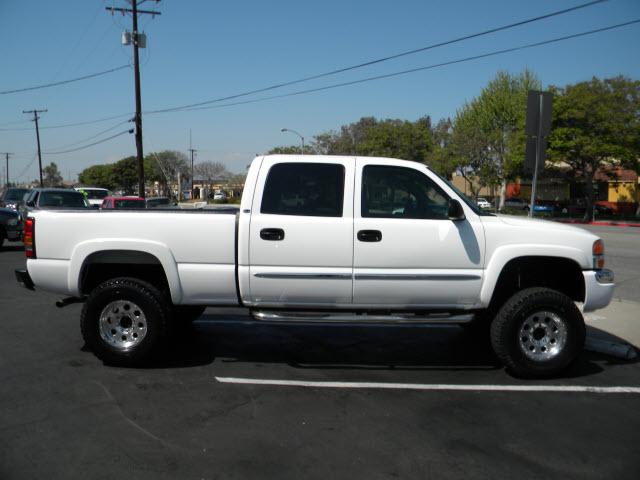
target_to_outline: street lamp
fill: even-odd
[[[282,127],[281,132],[288,132],[293,133],[299,137],[300,137],[301,141],[302,149],[302,153],[303,155],[305,150],[304,147],[304,138],[301,134],[294,130],[285,128],[283,128]]]

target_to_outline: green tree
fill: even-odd
[[[168,195],[168,185],[174,183],[178,182],[179,175],[183,181],[191,177],[190,161],[186,155],[182,152],[170,150],[149,153],[145,158],[145,169],[147,181],[159,181],[161,191]]]
[[[78,177],[79,182],[85,186],[88,186],[104,188],[111,190],[115,189],[116,185],[113,169],[113,164],[102,164],[100,165],[94,165],[83,170]]]
[[[588,221],[593,218],[593,205],[594,201],[593,180],[595,172],[599,169],[616,165],[639,170],[640,146],[640,81],[633,80],[621,76],[602,80],[594,77],[589,81],[581,82],[561,88],[552,87],[554,98],[552,131],[548,139],[548,154],[551,160],[557,163],[562,162],[568,165],[576,176],[582,177],[585,187],[586,209],[584,219]]]
[[[137,158],[134,156],[130,156],[118,161],[112,165],[114,181],[117,187],[121,189],[128,195],[138,193],[137,188],[138,183],[137,164]]]
[[[500,185],[500,207],[503,207],[507,181],[514,178],[521,173],[525,148],[524,126],[526,113],[526,102],[528,90],[540,90],[540,82],[532,72],[525,70],[516,76],[505,72],[498,72],[495,78],[483,89],[478,97],[467,103],[457,112],[454,127],[453,146],[458,170],[464,174],[470,173],[479,177],[482,185]]]
[[[59,171],[56,163],[53,162],[43,168],[43,180],[44,186],[48,187],[52,187],[59,186],[62,182],[63,178]]]
[[[433,169],[446,178],[450,178],[455,170],[454,157],[454,153],[451,145],[453,133],[453,123],[450,118],[442,119],[432,128],[433,150],[427,156],[427,164]]]
[[[433,143],[430,117],[421,118],[414,122],[397,119],[378,120],[373,117],[363,117],[359,121],[341,127],[339,132],[331,131],[320,134],[314,137],[312,148],[317,154],[340,155],[351,155],[384,156],[424,162],[433,148]]]

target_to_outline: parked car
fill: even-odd
[[[479,196],[476,200],[476,204],[481,208],[485,209],[489,209],[492,208],[492,204],[484,198],[480,197]]]
[[[272,155],[256,157],[249,168],[246,185],[238,213],[202,209],[197,215],[186,211],[142,212],[135,215],[107,215],[97,212],[34,211],[25,223],[26,268],[15,271],[19,283],[68,296],[60,305],[82,301],[81,331],[87,346],[106,363],[136,365],[161,352],[178,326],[199,317],[207,306],[244,307],[260,322],[351,322],[363,325],[385,323],[481,323],[485,333],[477,340],[490,342],[498,358],[516,375],[547,376],[560,374],[580,354],[586,337],[583,313],[608,306],[614,291],[613,272],[604,268],[604,244],[591,232],[561,223],[494,215],[483,210],[423,163],[390,159],[346,156]]]
[[[4,208],[0,208],[0,248],[2,248],[5,239],[11,241],[19,241],[22,237],[22,223],[19,213],[12,209]]]
[[[90,204],[92,206],[95,208],[101,207],[104,198],[111,195],[111,192],[107,189],[95,187],[75,187],[75,190],[83,193]]]
[[[52,209],[87,209],[92,207],[82,193],[76,191],[72,189],[48,188],[37,188],[30,191],[20,211],[23,222],[33,210]]]
[[[17,211],[19,210],[23,203],[23,199],[25,194],[29,194],[30,190],[25,188],[16,188],[10,187],[5,190],[0,198],[0,208],[8,208]]]
[[[505,199],[504,208],[520,210],[529,210],[529,203],[517,197],[510,197]]]
[[[146,208],[158,208],[175,206],[177,204],[167,197],[152,197],[146,199]]]
[[[215,192],[213,198],[215,200],[220,201],[224,201],[228,198],[227,197],[226,193],[222,192]]]
[[[104,197],[101,207],[103,209],[146,209],[146,204],[145,199],[141,197],[129,196],[122,197],[114,196],[110,196],[105,198]]]
[[[572,203],[561,205],[561,213],[577,216],[583,216],[587,208],[583,199],[578,199]],[[594,202],[594,211],[596,215],[611,215],[615,212],[607,205],[599,202]]]

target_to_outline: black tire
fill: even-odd
[[[134,278],[122,277],[106,281],[98,286],[92,291],[84,305],[81,316],[81,331],[86,344],[96,356],[108,364],[123,366],[138,366],[146,363],[163,349],[170,333],[171,311],[169,303],[159,290],[149,283]],[[131,315],[140,314],[144,321],[126,330],[114,335],[114,343],[120,335],[123,341],[130,335],[130,340],[136,343],[128,347],[123,342],[118,345],[107,342],[101,335],[105,334],[101,317],[108,305],[117,305],[117,302],[124,302],[122,315],[128,304],[136,307],[131,311]],[[123,328],[122,319],[130,317],[119,317],[117,308],[114,314],[114,328]],[[134,329],[144,325],[139,336]]]
[[[5,239],[5,233],[3,229],[1,227],[0,230],[0,249],[2,249]]]
[[[193,322],[199,318],[204,312],[207,306],[189,305],[177,305],[173,307],[173,317],[176,322],[180,324],[188,324]]]
[[[502,306],[491,325],[491,344],[496,355],[511,374],[521,377],[548,377],[557,375],[567,368],[577,357],[584,346],[586,330],[582,314],[571,299],[558,291],[546,288],[528,288],[515,294]]]

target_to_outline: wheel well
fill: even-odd
[[[497,281],[491,301],[490,308],[497,310],[504,302],[518,291],[532,287],[544,287],[559,291],[575,301],[584,301],[585,295],[585,286],[581,268],[575,261],[561,257],[527,256],[510,260],[503,268]]]
[[[119,277],[131,277],[145,281],[153,285],[161,291],[170,291],[166,275],[161,263],[154,255],[139,251],[117,250],[108,250],[94,253],[90,255],[85,260],[80,275],[80,290],[84,295],[89,293],[97,286],[108,279]]]

